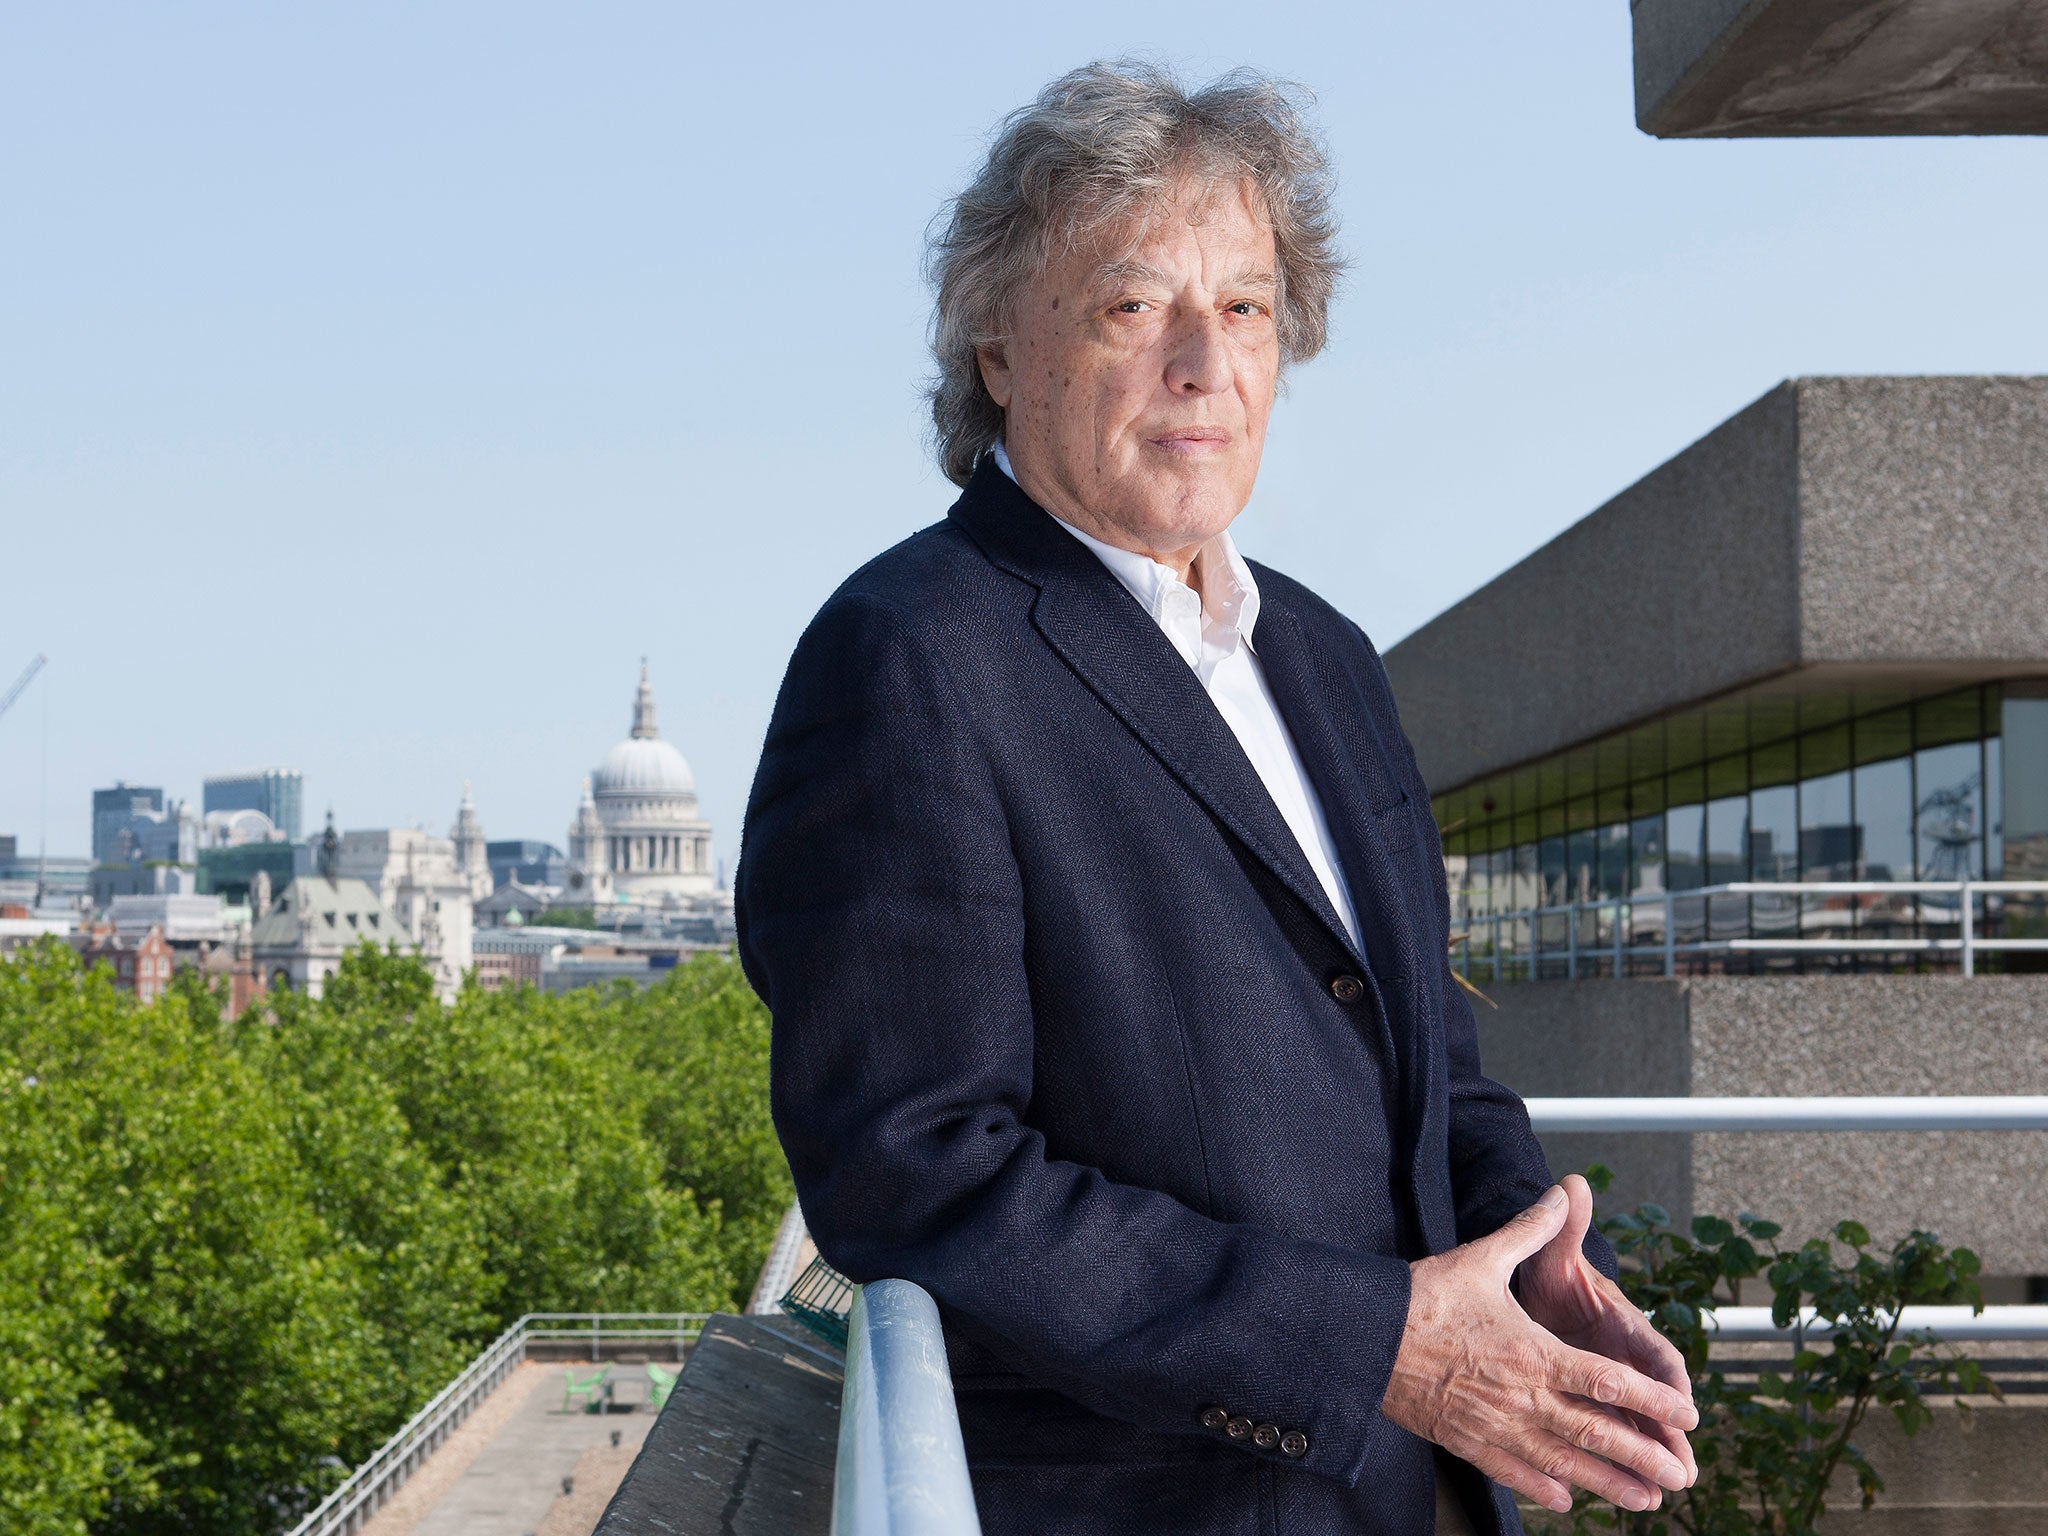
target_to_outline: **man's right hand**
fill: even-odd
[[[1568,1201],[1562,1188],[1557,1188],[1491,1236],[1412,1264],[1412,1293],[1407,1322],[1381,1409],[1387,1418],[1478,1467],[1489,1478],[1556,1512],[1570,1510],[1573,1483],[1629,1511],[1658,1508],[1663,1491],[1686,1487],[1693,1477],[1668,1448],[1631,1423],[1629,1414],[1690,1431],[1699,1420],[1688,1396],[1618,1361],[1568,1346],[1527,1317],[1508,1289],[1518,1265],[1542,1249],[1566,1221]]]

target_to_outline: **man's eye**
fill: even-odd
[[[1263,305],[1255,301],[1240,301],[1228,307],[1230,312],[1242,315],[1259,315],[1265,312]]]
[[[1140,313],[1150,309],[1150,305],[1145,301],[1133,299],[1118,302],[1114,307],[1115,312],[1126,313]]]

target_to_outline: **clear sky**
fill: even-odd
[[[447,828],[467,777],[490,836],[564,839],[582,776],[627,728],[638,657],[650,657],[665,731],[689,757],[727,864],[782,666],[807,617],[852,567],[943,513],[953,495],[924,450],[922,232],[1001,116],[1058,72],[1095,57],[1148,53],[1200,78],[1245,62],[1311,86],[1340,176],[1351,272],[1326,356],[1294,374],[1240,538],[1248,552],[1310,581],[1388,646],[1789,374],[2048,369],[2040,263],[2048,242],[2048,143],[1996,140],[1657,143],[1634,129],[1626,3],[1294,4],[775,5],[378,3],[107,5],[12,6],[0,54],[0,688],[39,650],[51,665],[0,727],[0,828],[36,846],[46,728],[50,851],[86,852],[90,789],[119,776],[197,798],[203,774],[275,763],[305,771],[309,821]]]

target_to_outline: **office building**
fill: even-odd
[[[202,784],[202,809],[205,813],[252,810],[262,813],[287,842],[296,842],[302,833],[303,775],[295,770],[273,768],[207,777]]]

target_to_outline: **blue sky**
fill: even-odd
[[[13,7],[0,51],[0,688],[39,650],[51,666],[0,727],[0,829],[36,843],[46,718],[51,852],[86,850],[89,790],[119,776],[195,796],[204,773],[275,763],[304,770],[310,816],[331,804],[343,826],[448,825],[467,777],[490,835],[563,839],[582,775],[627,728],[637,658],[650,656],[665,730],[689,756],[727,861],[781,668],[807,617],[853,566],[943,512],[952,495],[924,452],[922,232],[1001,114],[1087,58],[1143,52],[1200,77],[1246,62],[1311,86],[1340,176],[1351,271],[1327,356],[1294,374],[1240,538],[1249,553],[1307,579],[1389,645],[1789,374],[2040,371],[2048,365],[2038,267],[2048,236],[2048,145],[2030,140],[1657,143],[1633,128],[1627,5],[1605,4],[842,6],[531,5],[495,3]]]

